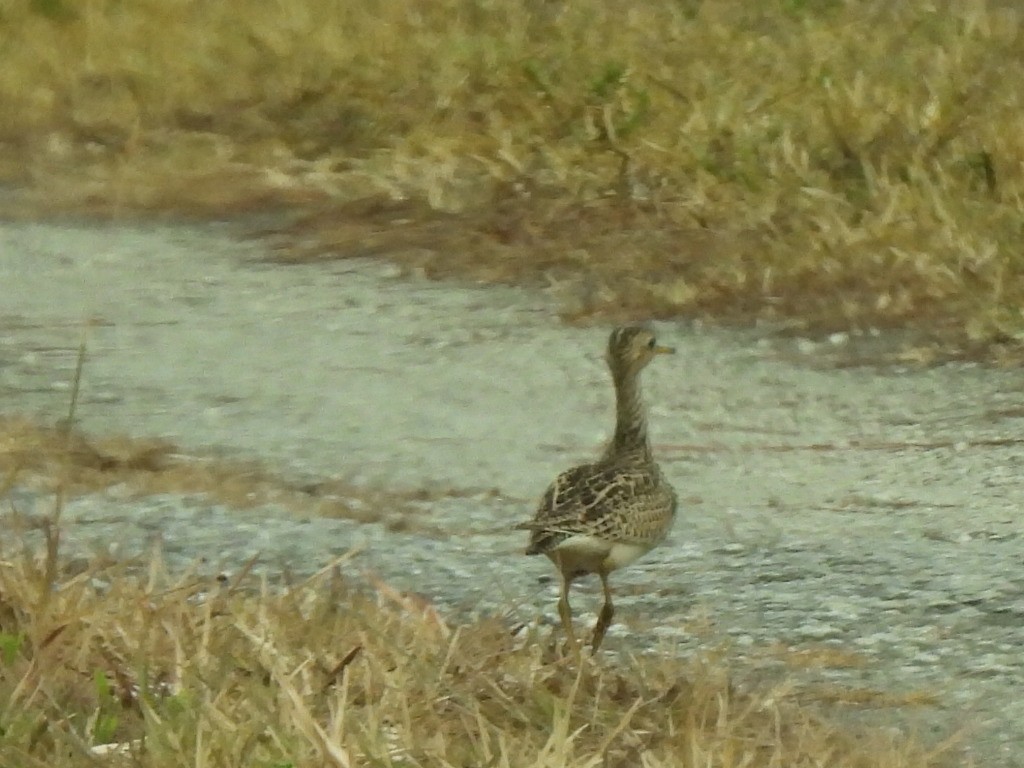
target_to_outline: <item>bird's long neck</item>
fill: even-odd
[[[613,367],[612,373],[616,396],[616,426],[613,438],[605,453],[606,457],[636,451],[642,452],[646,456],[650,456],[651,450],[647,430],[646,414],[642,398],[638,372],[620,370]]]

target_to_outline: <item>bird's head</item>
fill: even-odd
[[[640,326],[625,326],[614,329],[609,338],[606,359],[610,368],[617,374],[637,374],[657,355],[674,354],[675,348],[659,345],[653,330]]]

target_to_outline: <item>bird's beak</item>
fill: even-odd
[[[674,347],[662,346],[656,346],[654,349],[654,354],[658,355],[671,354],[675,354],[676,351]]]

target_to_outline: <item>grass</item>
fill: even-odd
[[[742,670],[731,670],[726,657],[665,655],[587,663],[577,670],[560,658],[536,631],[516,632],[498,617],[452,628],[432,609],[380,584],[373,593],[345,578],[337,562],[306,582],[272,585],[239,579],[227,585],[189,575],[169,578],[155,551],[148,572],[141,575],[110,565],[68,572],[59,553],[59,509],[47,531],[47,545],[37,552],[6,541],[0,556],[0,703],[0,761],[5,765],[270,766],[548,766],[562,768],[605,766],[832,766],[924,768],[950,760],[948,746],[930,750],[893,732],[830,723],[817,713],[823,700],[856,704],[851,698],[813,700],[786,685],[761,690],[742,684]]]
[[[743,322],[765,320],[812,331],[906,327],[960,349],[1018,344],[1024,325],[1024,259],[1020,256],[1024,145],[1018,84],[1024,74],[1020,13],[1012,3],[978,0],[893,3],[838,0],[707,1],[657,0],[627,7],[602,0],[576,2],[451,0],[356,4],[325,0],[242,0],[238,3],[11,0],[0,11],[4,64],[0,76],[0,176],[27,186],[22,211],[65,210],[107,215],[172,212],[219,216],[283,205],[300,210],[284,259],[383,254],[438,277],[557,286],[569,320],[630,316],[696,316]]]

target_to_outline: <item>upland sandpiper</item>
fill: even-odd
[[[578,653],[568,596],[574,578],[595,572],[601,579],[605,599],[593,633],[591,648],[596,653],[613,618],[614,608],[608,578],[610,572],[630,564],[664,540],[676,515],[676,494],[654,461],[647,431],[647,421],[639,383],[640,371],[657,355],[675,353],[673,348],[658,345],[654,332],[644,327],[619,327],[610,334],[606,356],[616,393],[616,423],[614,435],[600,459],[562,472],[547,489],[532,520],[515,527],[530,531],[527,555],[545,554],[553,561],[561,576],[561,594],[557,609],[573,653]]]

